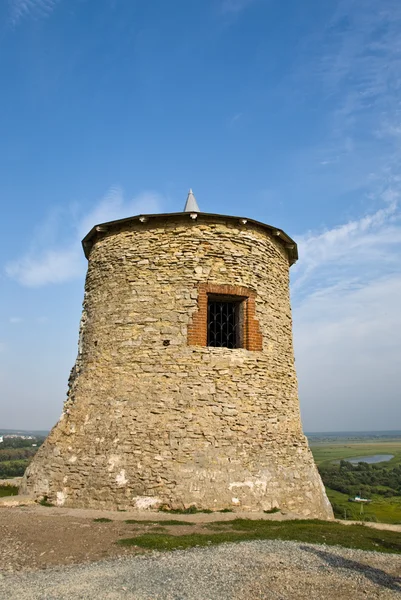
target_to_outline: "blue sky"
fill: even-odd
[[[399,202],[401,189],[401,4],[395,0],[304,0],[171,0],[7,0],[0,4],[0,197],[2,201],[0,353],[1,427],[50,428],[59,416],[65,396],[69,371],[75,359],[86,263],[79,241],[95,223],[143,212],[174,212],[182,209],[189,186],[193,188],[201,210],[252,217],[282,228],[299,243],[300,261],[291,269],[295,346],[303,422],[306,430],[401,429],[401,226]]]

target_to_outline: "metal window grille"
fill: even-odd
[[[208,346],[218,347],[239,348],[239,303],[231,301],[208,301]]]

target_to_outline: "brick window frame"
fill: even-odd
[[[198,287],[198,309],[193,316],[192,321],[188,327],[188,345],[208,347],[207,340],[208,304],[209,296],[216,297],[231,296],[235,302],[236,298],[242,305],[241,333],[241,348],[252,351],[261,351],[263,348],[263,341],[259,323],[256,317],[255,306],[256,292],[248,288],[240,286],[209,284],[200,284]]]

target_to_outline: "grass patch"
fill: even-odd
[[[232,513],[233,511],[233,509],[231,508],[226,508],[222,509],[216,512],[225,513]]]
[[[177,526],[187,525],[191,526],[195,524],[187,521],[173,520],[154,521],[150,520],[137,520],[129,519],[124,521],[126,522],[124,523],[130,524],[143,525],[141,524],[160,526],[166,526],[170,525],[172,526],[179,525]]]
[[[105,523],[108,522],[112,522],[112,519],[102,517],[100,518],[96,518],[92,520],[95,522]]]
[[[153,534],[151,533],[133,538],[120,539],[118,543],[128,546],[135,546],[148,549],[166,551],[180,549],[185,549],[200,546],[205,546],[227,542],[239,541],[244,539],[243,535],[232,532],[223,533],[209,534],[198,534],[182,535],[178,536],[166,534]]]
[[[217,533],[212,533],[207,530],[203,533],[178,536],[174,535],[149,533],[136,537],[119,540],[120,544],[164,551],[231,542],[277,539],[282,540],[291,540],[308,543],[316,543],[341,546],[349,548],[401,554],[401,534],[396,532],[375,530],[362,525],[354,525],[346,526],[338,523],[314,520],[274,521],[237,519],[229,522],[217,522],[213,525],[231,526],[235,531],[224,531]]]
[[[174,514],[188,514],[205,513],[209,514],[214,512],[213,510],[209,509],[198,509],[195,505],[191,505],[191,506],[185,509],[170,509],[169,507],[165,506],[161,506],[158,511]]]
[[[14,486],[4,485],[0,485],[0,497],[4,497],[17,495],[18,493],[18,487]]]
[[[277,507],[273,507],[273,508],[266,510],[263,511],[264,513],[269,514],[279,513],[280,511],[281,510]]]
[[[401,524],[401,497],[397,496],[386,498],[382,496],[372,496],[372,502],[368,504],[363,505],[349,501],[348,495],[326,487],[326,493],[332,505],[334,513],[336,518],[351,520],[378,522],[393,524]]]
[[[166,526],[193,526],[196,524],[191,522],[186,521],[172,520],[162,520],[164,521],[160,521],[159,523]]]
[[[214,522],[206,523],[202,524],[202,528],[207,529],[221,531],[227,530],[227,528],[231,528],[231,525],[232,521],[226,521],[220,522]]]

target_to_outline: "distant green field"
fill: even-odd
[[[395,457],[385,464],[390,466],[394,466],[401,463],[401,440],[387,441],[364,441],[362,442],[345,442],[315,443],[310,440],[310,445],[315,461],[318,465],[324,462],[329,462],[336,460],[346,459],[361,456],[366,456],[378,454],[391,454]]]
[[[344,460],[355,457],[382,454],[393,454],[394,458],[384,463],[379,463],[383,466],[394,467],[401,464],[401,438],[391,440],[378,440],[348,441],[340,440],[315,443],[310,439],[310,446],[316,463],[319,467],[337,460]],[[401,524],[401,496],[386,497],[375,495],[371,497],[372,502],[362,506],[357,503],[349,502],[348,495],[326,487],[327,494],[337,517],[355,520],[364,520],[395,524]]]

